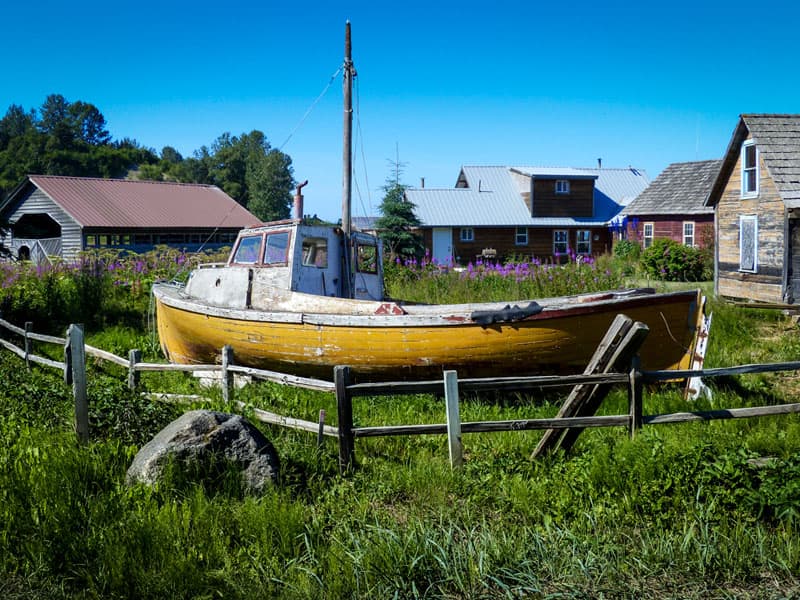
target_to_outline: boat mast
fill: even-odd
[[[351,57],[351,29],[349,19],[346,23],[345,40],[345,52],[343,70],[344,109],[343,146],[343,186],[342,209],[342,224],[344,248],[344,259],[345,275],[342,279],[343,283],[342,295],[348,298],[352,297],[351,241],[351,204],[352,156],[352,81],[356,74]]]

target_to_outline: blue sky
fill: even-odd
[[[171,144],[187,157],[225,132],[238,135],[258,128],[276,146],[291,156],[296,180],[307,180],[305,212],[336,220],[341,212],[342,92],[340,76],[304,120],[304,116],[342,63],[345,20],[351,20],[356,83],[354,216],[375,213],[396,156],[404,165],[403,183],[416,186],[424,176],[426,187],[453,187],[461,164],[593,167],[601,157],[604,166],[644,168],[652,181],[669,163],[722,157],[740,113],[800,112],[800,79],[798,75],[800,2],[668,2],[448,2],[301,2],[206,2],[66,2],[46,0],[34,4],[10,3],[4,7],[0,48],[4,63],[0,110],[4,112],[11,103],[37,109],[50,92],[93,103],[103,112],[114,139],[129,137],[157,150]]]

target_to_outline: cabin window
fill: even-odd
[[[578,230],[576,234],[576,253],[580,255],[591,255],[591,230]]]
[[[264,264],[274,265],[281,264],[287,264],[287,257],[289,242],[289,231],[274,233],[266,235],[266,240],[263,261]]]
[[[567,254],[568,248],[568,230],[555,230],[553,233],[553,255],[563,255]]]
[[[515,237],[515,245],[528,245],[528,229],[525,227],[517,227]]]
[[[474,229],[470,227],[468,228],[460,228],[460,241],[465,242],[470,242],[474,241]]]
[[[356,265],[357,272],[371,274],[377,274],[377,247],[372,245],[367,245],[357,244]]]
[[[328,257],[327,240],[323,238],[305,238],[302,244],[302,257],[303,265],[321,268],[327,268],[328,264]]]
[[[683,244],[687,246],[693,247],[695,244],[695,222],[683,222]]]
[[[759,182],[758,171],[758,150],[754,143],[753,141],[743,143],[741,154],[741,197],[754,197],[758,195]]]
[[[556,180],[555,185],[555,194],[570,194],[570,182],[567,180]]]
[[[93,247],[97,244],[95,235],[87,235],[85,238],[85,246],[88,247]]]
[[[740,215],[740,265],[739,270],[746,272],[757,273],[758,240],[758,223],[756,215]]]
[[[654,223],[643,223],[643,248],[646,249],[652,246],[654,238]]]
[[[242,237],[238,245],[232,261],[233,263],[248,264],[255,264],[258,260],[261,244],[261,235],[256,236]]]

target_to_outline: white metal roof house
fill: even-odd
[[[500,259],[514,256],[556,260],[572,252],[583,255],[596,255],[611,250],[612,236],[609,227],[625,206],[644,190],[649,182],[644,170],[632,168],[558,168],[527,166],[463,166],[459,174],[455,188],[443,189],[418,188],[406,190],[406,199],[415,205],[415,212],[421,223],[424,242],[435,261],[446,264],[452,261],[465,263],[484,256]]]

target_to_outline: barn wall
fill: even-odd
[[[38,188],[33,187],[11,211],[7,218],[12,227],[25,214],[47,214],[61,226],[61,246],[62,256],[66,258],[72,258],[82,249],[81,234],[81,227],[77,222]]]
[[[768,302],[783,302],[784,296],[785,214],[785,207],[759,153],[759,196],[751,199],[741,199],[741,155],[732,171],[717,206],[718,229],[717,234],[717,291],[722,296]],[[739,219],[740,215],[756,215],[758,220],[757,252],[757,274],[739,271],[740,252]]]

